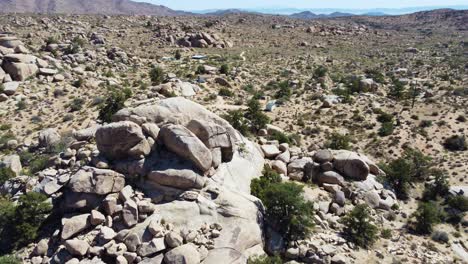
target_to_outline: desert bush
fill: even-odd
[[[38,231],[52,208],[50,204],[46,202],[47,196],[34,192],[29,192],[20,197],[17,205],[5,198],[0,199],[0,254],[6,254],[11,253],[12,250],[20,248],[34,241],[38,235]]]
[[[224,87],[220,89],[218,94],[219,96],[230,97],[234,96],[234,93],[229,89]]]
[[[434,178],[434,180],[432,184],[426,188],[423,194],[423,199],[427,201],[428,200],[435,200],[438,196],[443,197],[449,192],[449,188],[447,172],[439,169],[432,169],[430,173]]]
[[[228,113],[224,115],[223,116],[224,119],[229,122],[234,129],[238,130],[241,134],[245,136],[249,135],[249,126],[244,116],[244,112],[241,110],[231,110],[233,111],[228,111]]]
[[[264,166],[264,168],[263,173],[261,177],[256,179],[253,179],[250,186],[251,188],[251,193],[252,195],[257,197],[261,200],[264,200],[265,196],[264,195],[265,190],[267,190],[271,184],[279,183],[281,182],[281,178],[279,174],[268,166]]]
[[[248,259],[247,264],[281,264],[283,263],[282,259],[278,256],[261,256],[257,257],[252,257]]]
[[[395,117],[391,114],[384,112],[382,112],[378,115],[377,120],[378,122],[382,123],[393,122],[394,118]]]
[[[81,98],[74,98],[71,103],[70,106],[70,107],[71,112],[80,111],[83,107],[84,102],[85,104],[85,100]]]
[[[125,101],[130,98],[132,94],[131,90],[127,88],[119,90],[114,88],[110,92],[108,96],[105,100],[103,104],[99,107],[99,114],[98,118],[101,122],[108,123],[112,121],[112,116],[124,107]]]
[[[392,237],[392,233],[391,229],[385,229],[381,230],[381,237],[385,239],[390,239]]]
[[[394,130],[394,126],[393,122],[385,122],[384,124],[383,122],[378,132],[379,136],[384,137],[388,136],[392,134],[393,134]]]
[[[458,210],[462,212],[467,212],[468,210],[468,198],[462,195],[457,195],[455,196],[451,196],[447,199],[447,203],[450,207]]]
[[[444,143],[444,146],[447,150],[452,151],[464,151],[468,149],[468,148],[465,136],[461,135],[455,135],[451,137],[446,139]]]
[[[266,221],[271,227],[282,235],[286,242],[291,242],[306,238],[310,233],[314,225],[313,218],[313,204],[303,199],[303,186],[290,182],[286,183],[273,183],[266,188],[263,193],[263,199],[262,201],[266,209]]]
[[[149,73],[150,79],[153,84],[154,85],[158,85],[164,82],[165,78],[165,74],[163,69],[159,67],[153,67],[150,71]]]
[[[0,167],[0,186],[1,186],[7,181],[10,179],[15,177],[16,175],[10,168],[2,167]]]
[[[258,132],[258,130],[265,128],[268,123],[270,123],[270,120],[267,115],[266,115],[262,112],[260,103],[256,99],[252,98],[253,99],[250,99],[247,105],[248,105],[248,109],[246,111],[245,116],[250,122],[250,129],[255,132]]]
[[[175,54],[174,55],[174,56],[176,60],[180,60],[182,57],[180,50],[176,50]]]
[[[382,165],[381,168],[385,171],[386,175],[386,180],[393,188],[398,198],[404,200],[408,199],[408,194],[410,182],[412,181],[412,172],[413,166],[412,162],[407,160],[403,158],[399,158],[390,162],[390,163],[386,165]]]
[[[416,219],[415,224],[415,230],[420,234],[429,234],[433,231],[433,226],[441,221],[441,214],[437,205],[433,202],[423,202],[419,204],[417,209],[413,216]]]
[[[22,263],[19,259],[14,256],[10,255],[6,255],[4,256],[0,256],[0,264],[20,264]]]
[[[351,141],[351,137],[347,135],[343,135],[338,133],[334,133],[329,136],[325,145],[326,148],[334,149],[335,150],[339,150],[343,149],[347,150],[351,149],[350,143]]]
[[[405,98],[406,93],[404,85],[397,79],[393,79],[392,82],[392,86],[390,86],[388,94],[389,97],[396,100],[401,100]]]
[[[321,66],[317,67],[314,71],[314,77],[317,78],[325,77],[328,72],[328,69],[327,68],[323,66]]]
[[[343,222],[345,226],[344,230],[346,234],[348,239],[360,247],[367,248],[373,245],[377,239],[378,228],[372,223],[373,219],[370,215],[369,207],[365,204],[361,204],[355,206],[352,211],[351,211],[343,218]]]
[[[222,74],[228,74],[230,70],[228,65],[226,64],[222,64],[224,65],[221,65],[219,72]]]

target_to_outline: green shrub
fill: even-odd
[[[383,112],[381,112],[377,118],[377,121],[381,123],[393,122],[394,116],[391,114]]]
[[[462,195],[457,195],[455,196],[450,196],[448,199],[447,203],[450,207],[458,210],[462,212],[467,212],[468,210],[468,198]]]
[[[176,60],[180,60],[182,56],[180,50],[176,50],[175,55],[174,56]]]
[[[377,239],[378,228],[372,223],[373,219],[371,218],[368,206],[364,204],[360,204],[355,206],[352,211],[351,211],[343,218],[343,222],[345,226],[344,230],[349,240],[351,241],[360,247],[367,248],[373,245]]]
[[[0,186],[4,184],[7,181],[12,178],[16,177],[15,171],[14,173],[10,168],[3,167],[1,168],[0,169]]]
[[[282,101],[288,101],[292,94],[291,88],[289,86],[289,85],[288,81],[285,81],[278,84],[278,89],[275,95],[275,98]]]
[[[343,135],[338,133],[333,133],[327,140],[325,147],[330,149],[337,150],[343,150],[341,149],[347,150],[351,149],[350,143],[351,141],[351,137],[347,135]]]
[[[249,100],[248,104],[248,108],[245,114],[245,116],[250,122],[250,127],[252,131],[257,132],[261,129],[265,128],[268,123],[270,123],[270,121],[269,117],[262,112],[260,103],[255,99],[253,98]]]
[[[263,172],[263,174],[260,178],[256,179],[253,179],[250,186],[251,188],[251,193],[252,195],[257,197],[261,200],[265,199],[264,193],[269,187],[272,184],[281,182],[281,178],[279,174],[268,166],[265,165]]]
[[[235,129],[239,131],[242,135],[247,136],[249,133],[249,126],[244,116],[244,112],[241,110],[233,110],[228,112],[226,115],[223,115],[223,118],[230,123],[231,126]]]
[[[468,149],[468,148],[465,136],[461,135],[456,135],[446,139],[444,143],[444,146],[447,150],[452,151],[464,151]]]
[[[228,65],[227,64],[223,64],[220,68],[220,70],[219,70],[221,74],[228,74],[230,70]]]
[[[98,119],[105,123],[108,123],[112,121],[112,116],[124,107],[125,101],[131,97],[132,93],[130,89],[126,88],[122,90],[113,89],[108,96],[103,104],[100,106]]]
[[[12,250],[20,248],[34,241],[37,237],[38,231],[52,208],[50,204],[46,202],[47,196],[34,192],[30,192],[20,197],[17,205],[15,207],[14,203],[6,199],[0,199],[0,254],[6,254],[11,253]]]
[[[393,79],[393,84],[390,88],[388,95],[389,97],[394,99],[397,100],[401,100],[405,98],[406,96],[405,86],[397,79]]]
[[[272,140],[277,140],[280,144],[284,143],[291,144],[291,140],[289,136],[284,133],[283,133],[279,131],[273,131],[269,137]]]
[[[22,262],[20,260],[13,256],[9,255],[4,255],[6,256],[0,256],[0,264],[21,264]]]
[[[221,88],[218,94],[219,96],[230,97],[234,96],[234,93],[229,89],[224,87],[222,88]]]
[[[381,237],[385,239],[390,239],[392,237],[392,233],[391,229],[385,229],[381,230]]]
[[[388,136],[392,134],[393,134],[394,130],[394,126],[393,122],[384,122],[386,123],[382,123],[382,125],[378,132],[379,136],[383,137]]]
[[[418,210],[412,215],[416,219],[415,224],[415,230],[420,234],[429,234],[433,231],[433,226],[441,221],[441,213],[440,213],[437,205],[433,202],[423,202],[418,205]]]
[[[314,71],[314,77],[317,78],[325,77],[327,75],[328,71],[328,69],[327,68],[323,66],[321,66],[317,67]]]
[[[404,200],[408,198],[409,185],[412,180],[413,173],[413,166],[412,162],[404,158],[400,158],[390,162],[388,165],[380,166],[385,171],[386,175],[386,180],[393,188],[397,197]]]
[[[423,199],[427,201],[428,200],[434,200],[438,197],[436,196],[444,197],[449,192],[449,188],[448,179],[446,171],[441,170],[437,169],[433,169],[430,174],[434,177],[434,181],[430,186],[426,187],[426,188],[423,194]]]
[[[268,186],[263,193],[263,199],[262,201],[266,209],[266,221],[271,227],[282,235],[286,242],[291,242],[306,238],[310,233],[314,225],[313,218],[313,204],[303,199],[303,186],[290,182],[286,183],[274,183]]]
[[[149,74],[151,82],[155,85],[158,85],[164,82],[165,78],[165,74],[163,69],[159,67],[154,67],[150,70]]]
[[[72,112],[79,111],[83,108],[83,104],[85,103],[85,100],[81,98],[74,98],[70,106],[70,108]]]
[[[282,259],[278,256],[262,256],[258,257],[250,257],[247,262],[247,264],[283,264],[283,263]]]

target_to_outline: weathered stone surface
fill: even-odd
[[[17,176],[19,176],[22,170],[22,168],[21,161],[19,156],[15,154],[11,155],[9,155],[4,157],[1,161],[0,164],[0,168],[4,168],[3,167],[11,169],[16,175]]]
[[[39,142],[39,146],[42,147],[49,148],[54,146],[54,145],[59,143],[61,139],[61,137],[57,130],[52,128],[48,128],[39,132],[39,137],[38,135]]]
[[[141,127],[130,121],[124,121],[122,122],[118,122],[105,125],[97,129],[96,134],[96,142],[99,150],[107,159],[114,160],[130,158],[138,158],[150,154],[151,148],[142,131]]]
[[[71,217],[66,218],[62,218],[62,230],[61,237],[64,241],[65,240],[72,237],[78,233],[86,229],[91,226],[91,224],[89,220],[90,214],[81,214],[83,215],[79,215]]]
[[[122,217],[124,222],[127,227],[131,227],[137,224],[138,222],[138,207],[136,203],[132,200],[129,200],[125,202],[122,213]]]
[[[165,241],[168,246],[168,247],[173,248],[180,246],[183,244],[183,238],[176,232],[172,231],[172,232],[167,233],[165,237]]]
[[[319,174],[317,177],[317,182],[320,184],[324,183],[333,184],[343,185],[345,181],[343,177],[339,174],[333,171],[327,171],[329,172],[324,172]]]
[[[196,248],[193,244],[187,244],[180,246],[171,250],[165,254],[164,258],[164,262],[167,264],[199,264],[200,262],[200,255]]]
[[[7,96],[11,96],[15,94],[18,88],[20,83],[18,82],[8,82],[3,84],[3,93],[7,95]]]
[[[314,161],[319,163],[323,163],[332,161],[334,157],[333,153],[329,150],[320,150],[316,152],[313,157]]]
[[[87,252],[89,248],[89,244],[86,241],[77,239],[73,239],[69,240],[65,240],[64,244],[66,248],[70,253],[71,254],[75,256],[84,256]]]
[[[353,152],[344,150],[334,152],[334,160],[333,162],[334,168],[346,177],[357,180],[365,180],[370,173],[370,169],[364,160],[360,157],[358,153]]]
[[[166,249],[166,247],[164,243],[164,238],[155,238],[150,241],[151,242],[143,243],[142,244],[138,250],[138,255],[144,257],[153,255]]]
[[[196,119],[195,119],[188,122],[187,128],[199,138],[207,147],[211,149],[216,148],[221,148],[222,152],[222,159],[225,163],[232,159],[233,151],[233,146],[230,135],[228,134],[226,129],[223,127],[214,123]]]
[[[85,167],[73,175],[68,185],[71,191],[79,193],[90,193],[100,195],[106,195],[106,194],[119,192],[125,185],[125,179],[123,175],[111,170],[100,169],[88,167]]]
[[[164,144],[169,150],[186,159],[192,162],[198,168],[203,172],[207,171],[211,168],[212,162],[212,157],[211,152],[196,135],[186,128],[180,125],[169,125],[161,127],[160,136],[163,140]]]
[[[304,176],[305,167],[308,163],[312,162],[312,158],[300,158],[302,159],[297,159],[288,164],[287,171],[288,169],[288,176],[292,179],[299,181],[302,181]]]
[[[273,159],[277,157],[281,152],[276,145],[272,145],[268,144],[269,145],[262,145],[261,148],[266,158]]]
[[[185,169],[168,169],[163,171],[153,171],[148,174],[148,179],[162,185],[167,186],[174,187],[180,189],[191,189],[189,188],[201,189],[204,185],[206,181],[206,177],[202,176],[191,170]]]

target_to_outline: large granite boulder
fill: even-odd
[[[190,161],[199,169],[203,172],[207,171],[211,168],[212,162],[212,157],[211,152],[199,138],[189,130],[183,126],[179,125],[168,125],[162,127],[159,134],[164,144],[169,150]]]
[[[144,135],[141,127],[135,123],[130,121],[124,121],[122,122],[118,122],[105,125],[97,129],[96,134],[96,142],[99,150],[107,159],[113,160],[133,158],[138,159],[150,153],[151,147]]]
[[[336,170],[345,177],[356,180],[366,180],[367,176],[369,175],[370,171],[369,165],[365,162],[365,158],[361,157],[361,155],[357,153],[345,150],[334,151],[334,158],[333,165]]]

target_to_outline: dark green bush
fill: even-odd
[[[149,74],[151,82],[155,85],[158,85],[164,82],[165,78],[165,74],[163,69],[159,67],[154,67],[150,70]]]
[[[323,66],[321,66],[317,67],[314,71],[314,77],[317,78],[325,77],[328,72],[328,69],[327,68]]]
[[[3,256],[0,256],[0,264],[21,264],[22,262],[18,259],[15,257],[11,255],[7,255]]]
[[[341,149],[347,150],[351,149],[351,144],[350,146],[351,138],[351,137],[347,135],[343,135],[338,133],[333,133],[328,139],[325,145],[326,148],[337,150],[343,150]]]
[[[264,195],[265,190],[267,190],[270,185],[275,183],[279,183],[281,182],[281,178],[279,174],[268,166],[265,166],[263,171],[263,175],[259,178],[257,179],[253,179],[251,183],[251,193],[252,195],[257,197],[261,200],[264,200],[265,196]]]
[[[47,196],[34,192],[30,192],[21,196],[17,205],[5,198],[0,199],[0,254],[9,254],[13,250],[20,248],[32,242],[37,238],[38,232],[52,208],[50,204],[46,202]]]
[[[286,242],[290,242],[306,238],[310,233],[314,225],[313,218],[313,204],[303,199],[303,186],[290,182],[286,183],[274,183],[270,185],[264,190],[262,203],[264,203],[266,210],[266,218],[267,222],[271,227],[282,235]]]
[[[261,108],[261,106],[257,99],[251,98],[248,103],[248,108],[245,114],[245,116],[250,122],[250,127],[252,131],[257,132],[261,129],[265,128],[268,123],[270,123],[270,120],[267,115],[264,114]]]
[[[219,70],[221,74],[228,74],[230,70],[228,65],[227,64],[223,64],[220,68],[220,70]]]
[[[221,88],[218,94],[219,96],[230,97],[234,96],[234,93],[229,89],[224,87],[222,88]]]
[[[180,60],[182,56],[180,50],[176,50],[175,55],[174,56],[176,60]]]
[[[468,210],[468,198],[462,195],[458,195],[454,196],[450,196],[447,201],[448,206],[449,206],[462,212],[467,212]]]
[[[233,111],[229,111],[226,115],[223,115],[223,118],[230,123],[233,128],[239,131],[242,135],[247,136],[249,133],[249,126],[247,123],[247,121],[244,116],[244,112],[241,110],[231,110]]]
[[[360,204],[355,206],[352,211],[347,214],[343,219],[343,222],[345,226],[344,230],[346,234],[348,239],[360,247],[367,248],[373,245],[377,239],[378,229],[372,222],[373,220],[370,214],[368,206],[364,204]]]
[[[444,146],[447,150],[452,151],[464,151],[468,149],[468,148],[465,136],[461,135],[455,135],[451,137],[446,139],[444,143]]]
[[[409,186],[412,180],[413,173],[413,166],[412,162],[403,158],[399,158],[390,162],[388,165],[381,166],[384,171],[385,171],[386,175],[386,180],[393,188],[398,198],[404,200],[409,198],[408,196]]]
[[[248,259],[247,264],[283,264],[283,263],[282,259],[278,256],[262,256],[258,257],[252,257]]]
[[[382,125],[378,132],[379,136],[383,137],[388,136],[392,134],[393,134],[394,130],[394,126],[393,122],[385,122],[387,123],[382,123]]]
[[[438,208],[437,204],[433,202],[423,202],[418,205],[418,210],[412,215],[415,219],[415,230],[420,234],[429,234],[433,231],[433,226],[441,221],[441,213]]]
[[[102,105],[100,106],[98,119],[105,123],[108,123],[112,121],[112,116],[124,107],[125,101],[131,97],[132,93],[130,89],[126,88],[121,90],[116,89],[112,89],[110,93]]]
[[[1,168],[0,169],[0,186],[2,185],[8,180],[12,178],[16,177],[15,171],[14,173],[10,168],[3,167]]]
[[[394,116],[391,114],[383,112],[382,112],[378,115],[377,120],[378,122],[382,123],[393,122]]]

